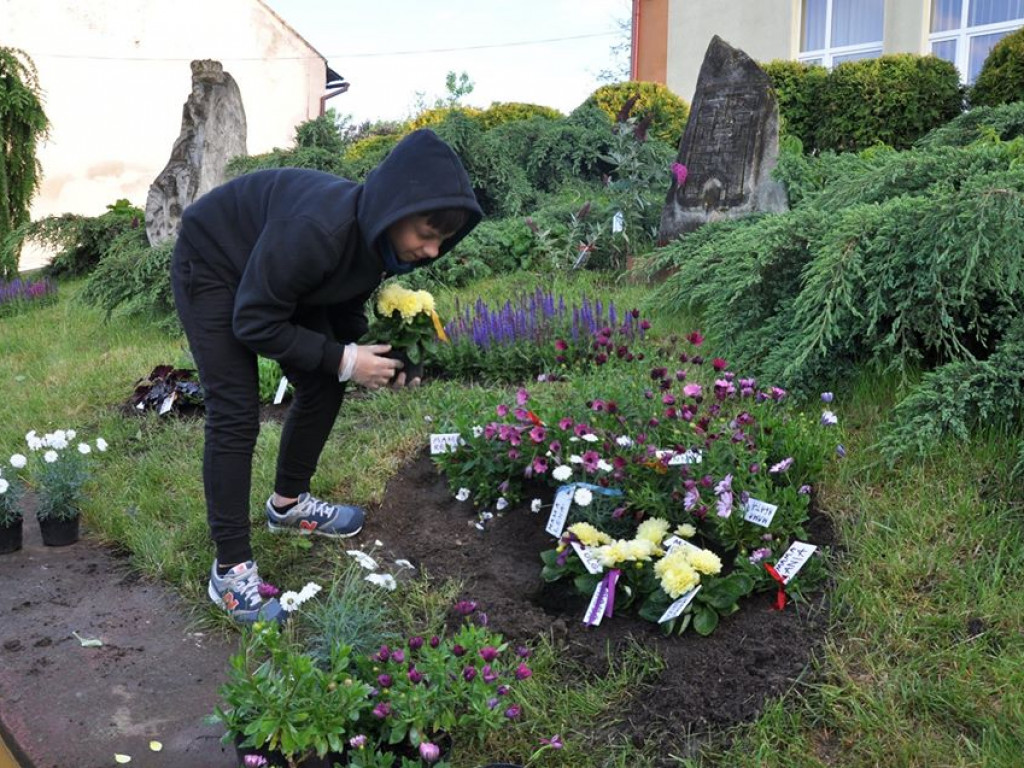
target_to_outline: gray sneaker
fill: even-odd
[[[266,514],[270,531],[275,532],[292,530],[302,535],[318,535],[333,538],[344,538],[354,536],[362,529],[366,515],[360,507],[330,504],[305,493],[299,495],[297,504],[282,515],[274,509],[271,495],[266,504]]]
[[[276,598],[264,599],[259,593],[259,588],[262,582],[254,561],[246,561],[235,566],[222,577],[217,574],[217,563],[215,559],[211,572],[208,588],[208,595],[214,603],[224,608],[233,619],[240,623],[252,623],[260,620],[284,622],[288,616]]]

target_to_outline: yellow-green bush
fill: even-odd
[[[689,113],[689,106],[686,101],[670,91],[666,86],[659,83],[638,81],[628,81],[601,86],[585,101],[584,105],[594,104],[602,109],[613,121],[617,119],[624,106],[634,96],[638,97],[627,117],[635,117],[639,119],[650,117],[651,121],[649,134],[674,146],[678,144],[682,136]]]
[[[1006,36],[995,45],[986,59],[970,94],[972,106],[994,106],[1024,100],[1024,28]]]
[[[553,119],[564,117],[558,110],[546,106],[517,102],[493,102],[491,106],[479,114],[479,119],[484,129],[487,130],[506,123],[538,117]]]
[[[454,112],[458,112],[472,118],[476,118],[481,114],[481,110],[472,107],[462,106],[456,106],[452,107],[435,107],[424,110],[411,120],[409,124],[409,130],[416,130],[422,128],[434,127],[443,122]]]

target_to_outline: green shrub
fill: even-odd
[[[1008,324],[1024,309],[1024,178],[1015,169],[1024,157],[1024,138],[1008,142],[982,143],[959,149],[864,152],[856,163],[843,155],[804,160],[810,165],[838,165],[844,170],[818,172],[823,185],[816,191],[809,185],[798,206],[788,213],[708,225],[660,251],[651,267],[677,269],[654,293],[653,304],[662,310],[685,306],[703,311],[709,327],[728,341],[730,360],[757,366],[761,375],[794,388],[809,390],[857,364],[872,363],[906,372],[959,360],[986,359],[998,349]]]
[[[630,117],[650,121],[649,134],[675,147],[680,142],[689,112],[689,106],[686,101],[673,93],[666,86],[659,83],[636,81],[629,81],[604,85],[597,89],[581,106],[598,106],[613,121],[622,121]],[[632,97],[638,97],[627,115],[620,114]]]
[[[481,110],[471,107],[455,105],[456,106],[436,106],[422,111],[409,122],[407,132],[423,128],[435,128],[440,124],[444,122],[452,115],[457,113],[474,120],[481,114]]]
[[[343,157],[343,161],[350,174],[349,178],[360,180],[365,179],[366,174],[382,162],[402,137],[402,134],[390,134],[386,135],[375,135],[353,142],[347,149]]]
[[[923,148],[935,148],[943,146],[961,147],[983,139],[998,139],[1006,141],[1024,135],[1024,102],[1015,102],[994,107],[982,106],[974,108],[957,117],[950,122],[933,130],[921,139],[916,146]]]
[[[971,105],[986,106],[994,106],[1024,100],[1024,29],[1019,29],[1000,40],[989,53],[970,92]]]
[[[537,117],[553,120],[565,117],[557,110],[546,106],[516,102],[508,102],[502,103],[496,102],[478,114],[477,118],[485,130],[489,130],[498,126],[511,122],[528,120]]]
[[[343,159],[347,143],[340,130],[337,115],[329,109],[325,114],[296,126],[294,147],[290,149],[276,148],[267,153],[250,156],[238,156],[229,160],[226,171],[230,179],[250,172],[272,168],[293,167],[320,170],[348,178],[351,171]]]
[[[797,137],[805,147],[810,148],[814,146],[816,126],[820,118],[821,90],[829,74],[825,67],[791,60],[776,60],[760,65],[771,80],[778,105],[780,117],[780,129],[783,134]]]
[[[821,84],[817,126],[813,143],[804,149],[847,151],[864,149],[878,142],[900,149],[908,148],[930,130],[952,119],[962,111],[963,95],[957,71],[952,64],[932,56],[897,54],[874,59],[845,62],[837,66]]]
[[[115,312],[154,321],[162,327],[175,331],[180,329],[176,315],[169,277],[173,240],[151,248],[144,237],[140,239],[132,230],[116,239],[88,279],[81,295],[83,300],[106,311],[108,318]]]

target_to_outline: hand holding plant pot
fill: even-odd
[[[412,291],[393,283],[384,287],[380,292],[375,303],[374,322],[361,343],[391,344],[392,350],[388,355],[403,362],[403,367],[400,372],[405,374],[406,384],[422,377],[424,365],[437,357],[438,342],[448,342],[442,323],[434,308],[434,297],[427,291]]]

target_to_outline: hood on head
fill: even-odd
[[[469,177],[457,154],[430,129],[422,129],[413,132],[401,140],[382,163],[369,173],[364,183],[357,216],[367,247],[372,247],[392,224],[407,216],[427,213],[441,208],[461,208],[469,214],[465,225],[456,233],[443,241],[440,247],[440,255],[447,253],[478,224],[482,217],[482,212],[474,194]]]

